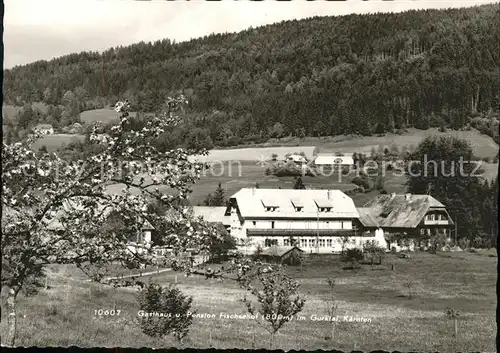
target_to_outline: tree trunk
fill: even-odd
[[[476,91],[476,96],[474,102],[474,112],[477,112],[478,103],[479,99],[480,90],[480,86],[478,83]]]
[[[17,326],[16,309],[16,301],[17,293],[15,289],[11,288],[8,293],[7,300],[8,325],[8,330],[6,340],[6,345],[9,347],[14,347],[15,343]]]

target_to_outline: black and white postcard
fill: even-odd
[[[223,1],[5,0],[3,10],[1,317],[0,331],[2,347],[121,347],[373,351],[496,352],[499,129],[500,111],[500,4],[496,1]]]

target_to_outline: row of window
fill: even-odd
[[[277,246],[281,245],[288,246],[296,245],[302,248],[311,247],[316,247],[316,239],[311,238],[307,239],[302,238],[300,239],[294,239],[294,243],[292,245],[291,239],[287,238],[288,239],[284,239],[282,244],[278,239],[265,239],[265,246],[267,247],[275,245]],[[330,238],[324,239],[326,238],[319,238],[318,243],[319,247],[333,247],[334,243],[334,240]]]
[[[271,229],[275,229],[275,221],[271,221]],[[339,222],[340,226],[340,229],[344,229],[344,222]],[[257,226],[257,221],[252,221],[252,226],[255,227]],[[310,222],[311,225],[315,225],[318,223],[314,222]],[[325,224],[328,225],[331,223],[328,221],[326,221]]]
[[[330,212],[332,209],[332,207],[318,207],[318,211],[321,212]],[[278,210],[278,207],[267,207],[265,208],[267,212],[274,212]],[[296,212],[301,212],[303,211],[303,207],[301,206],[296,206],[294,208]]]
[[[445,214],[430,214],[426,215],[426,220],[432,221],[437,220],[447,220],[447,218]]]

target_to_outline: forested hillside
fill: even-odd
[[[189,99],[188,113],[200,139],[208,139],[219,145],[236,144],[244,140],[290,135],[301,136],[309,135],[366,134],[385,132],[411,126],[424,129],[430,126],[461,128],[476,117],[475,124],[498,141],[498,123],[500,76],[498,66],[500,61],[499,10],[496,4],[462,9],[416,11],[394,14],[351,15],[340,17],[318,17],[297,21],[287,21],[234,34],[217,34],[181,43],[174,43],[167,39],[153,43],[142,43],[107,50],[103,53],[83,52],[48,61],[42,61],[4,71],[4,101],[13,105],[42,101],[50,105],[76,106],[76,111],[101,107],[121,99],[128,99],[136,111],[153,112],[162,106],[167,95],[182,91]]]

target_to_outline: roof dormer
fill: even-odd
[[[279,211],[279,207],[278,203],[272,200],[266,199],[262,199],[261,201],[264,207],[266,212],[275,212]]]
[[[304,207],[304,203],[299,199],[297,198],[293,198],[295,199],[291,199],[291,202],[296,212],[303,212]]]
[[[331,212],[333,208],[333,206],[331,200],[327,199],[316,199],[314,200],[317,206],[318,210],[318,212]]]

